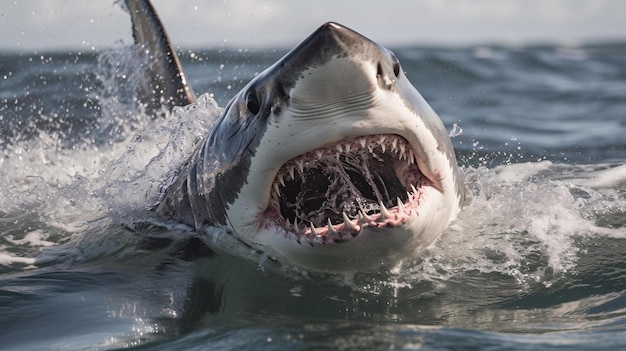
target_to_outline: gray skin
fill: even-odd
[[[466,191],[446,129],[436,114],[405,77],[395,56],[388,50],[355,32],[336,23],[326,23],[285,56],[254,79],[230,101],[206,138],[178,171],[155,209],[158,214],[181,221],[197,229],[209,226],[225,227],[244,243],[311,270],[330,271],[373,269],[380,266],[379,261],[396,262],[405,255],[431,244],[456,215],[466,199]],[[438,197],[434,209],[417,211],[441,218],[429,218],[412,227],[393,222],[367,223],[360,232],[358,245],[342,244],[325,251],[302,251],[301,247],[291,250],[290,241],[299,243],[302,235],[281,227],[284,223],[268,223],[263,216],[267,211],[270,191],[281,166],[299,155],[361,136],[380,134],[400,135],[410,142],[421,172],[429,181],[426,198]],[[127,1],[133,23],[135,41],[155,58],[150,83],[164,89],[146,89],[145,92],[160,92],[140,101],[155,108],[159,103],[168,106],[189,104],[195,100],[157,15],[148,1]],[[295,151],[272,150],[270,138],[276,138],[274,130],[309,131],[316,125],[295,117],[293,112],[301,108],[298,104],[309,97],[300,93],[312,87],[311,98],[321,104],[345,92],[373,89],[393,96],[394,106],[410,125],[406,127],[372,127],[381,123],[380,106],[342,103],[338,125],[349,123],[370,127],[337,129],[321,126],[319,137],[296,144],[289,140]],[[354,72],[354,84],[342,77],[343,72],[331,73],[341,65]],[[389,237],[396,228],[402,232],[403,240],[376,239],[381,236]],[[320,107],[319,116],[314,113],[307,119],[329,120]],[[359,114],[366,115],[371,112],[377,119],[359,121]],[[267,227],[277,235],[263,242],[258,238],[267,238]],[[421,130],[408,132],[413,126],[412,117]],[[371,77],[360,77],[361,72],[371,72]],[[344,258],[348,252],[356,253],[353,258]],[[311,239],[309,243],[312,248],[318,244]],[[294,136],[282,134],[286,141]],[[282,248],[273,251],[271,245]],[[331,96],[324,95],[325,88]],[[413,216],[408,222],[416,222]]]
[[[137,96],[142,107],[146,108],[148,113],[154,113],[164,108],[169,111],[173,106],[184,106],[195,102],[195,96],[187,81],[177,56],[173,49],[167,34],[159,18],[150,2],[146,0],[126,0],[127,11],[131,14],[133,36],[137,47],[140,51],[140,54],[146,58],[146,64],[143,84],[138,87]]]

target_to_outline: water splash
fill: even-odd
[[[4,185],[0,198],[0,245],[1,265],[14,268],[31,267],[33,263],[53,262],[57,258],[73,256],[89,257],[87,253],[76,253],[91,245],[90,241],[104,245],[111,235],[119,235],[114,229],[108,234],[101,228],[110,225],[127,225],[150,215],[147,209],[157,201],[162,184],[193,150],[193,145],[203,138],[220,112],[214,100],[207,95],[200,97],[195,105],[178,109],[162,118],[147,115],[137,108],[132,98],[135,88],[132,82],[138,83],[141,79],[134,48],[126,47],[109,51],[102,54],[94,71],[83,73],[97,76],[101,86],[85,89],[85,101],[97,101],[102,112],[94,123],[99,127],[90,129],[79,138],[66,139],[64,132],[42,130],[33,138],[15,137],[0,150],[0,177]],[[53,117],[69,121],[82,121],[78,111],[68,110],[66,115]],[[120,247],[126,244],[121,240]]]
[[[482,167],[467,169],[466,174],[469,185],[474,195],[472,202],[427,253],[416,261],[406,262],[401,271],[399,281],[409,284],[419,281],[446,281],[460,279],[469,274],[496,274],[512,277],[521,288],[538,283],[548,287],[566,276],[577,272],[577,262],[586,251],[586,239],[602,236],[626,239],[626,230],[621,219],[626,213],[626,199],[623,195],[626,185],[626,168],[620,165],[605,165],[581,166],[554,164],[548,161],[541,162],[505,165],[490,169]],[[609,223],[602,220],[607,214],[614,220]],[[572,175],[585,175],[580,178]]]

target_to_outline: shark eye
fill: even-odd
[[[391,58],[393,63],[393,71],[396,78],[399,77],[400,71],[400,65],[399,61],[395,55],[393,54],[391,54]]]
[[[248,110],[251,114],[256,114],[260,112],[260,103],[258,98],[255,93],[249,92],[246,97],[246,106]]]

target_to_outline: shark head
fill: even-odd
[[[392,52],[338,23],[326,23],[280,60],[256,77],[231,100],[204,143],[192,158],[161,204],[161,212],[181,219],[199,227],[207,224],[226,226],[239,240],[276,258],[280,261],[314,271],[329,272],[371,270],[383,266],[390,266],[432,244],[459,211],[465,197],[465,190],[448,134],[439,117],[407,79],[398,60]]]

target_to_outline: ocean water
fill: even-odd
[[[154,216],[149,210],[169,174],[185,159],[230,97],[252,77],[287,52],[283,49],[180,51],[182,63],[196,93],[203,94],[195,106],[178,109],[165,118],[152,118],[133,106],[133,91],[141,78],[133,48],[123,47],[97,53],[57,52],[0,52],[0,344],[3,350],[75,349],[348,350],[589,350],[626,349],[626,43],[575,46],[485,46],[454,48],[418,47],[393,48],[411,81],[440,115],[450,132],[474,199],[434,245],[418,258],[408,259],[393,270],[340,276],[313,276],[281,266],[263,257],[247,260],[204,245],[204,241],[227,245],[219,231],[200,234]],[[152,229],[144,223],[160,223],[165,230]]]

